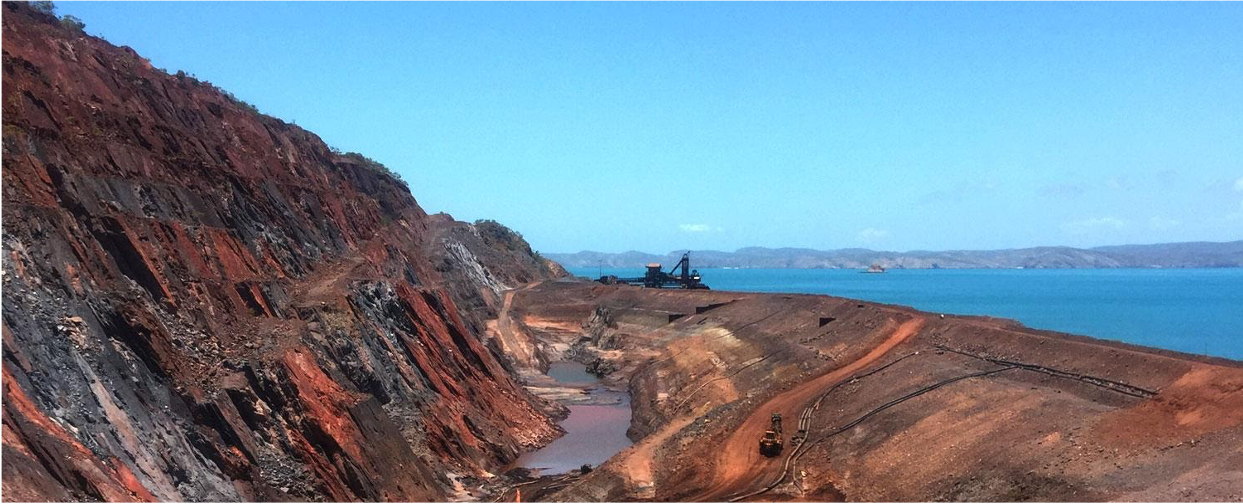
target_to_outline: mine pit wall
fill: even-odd
[[[3,494],[11,500],[434,500],[446,497],[447,472],[479,477],[556,436],[557,428],[509,373],[481,333],[499,288],[555,276],[522,240],[491,225],[476,226],[424,214],[401,181],[356,159],[339,155],[308,131],[247,109],[209,84],[157,70],[134,52],[73,31],[21,2],[3,3],[3,375]]]
[[[653,316],[617,317],[610,331],[622,349],[615,376],[630,380],[633,409],[631,436],[639,443],[549,499],[563,501],[603,499],[722,500],[760,490],[780,474],[801,409],[830,389],[814,416],[810,442],[796,463],[798,478],[756,498],[807,498],[815,500],[1237,500],[1243,497],[1243,449],[1243,373],[1239,363],[1025,328],[1010,320],[935,315],[898,307],[821,296],[671,291],[560,282],[541,285],[517,295],[515,305],[527,316],[547,321],[562,317],[589,320],[600,310],[621,313],[687,313],[665,324]],[[774,459],[759,457],[756,443],[769,414],[765,402],[797,395],[807,398],[778,405],[787,421],[786,452]],[[843,378],[803,392],[799,386],[864,359],[901,327],[918,327],[910,336]],[[1101,385],[1107,379],[1155,393],[1131,395]],[[1057,371],[1056,375],[1029,369],[1008,369],[997,361],[1030,364]],[[860,423],[826,440],[818,437],[863,417]],[[888,406],[893,401],[938,384],[944,385]]]

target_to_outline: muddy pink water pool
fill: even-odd
[[[525,454],[516,462],[516,466],[537,470],[542,474],[557,474],[580,468],[584,464],[589,464],[594,468],[615,454],[632,444],[626,433],[631,421],[630,397],[624,392],[606,389],[592,376],[584,372],[582,364],[570,362],[553,363],[548,375],[569,386],[583,387],[592,397],[594,404],[572,404],[567,406],[570,411],[569,416],[559,424],[565,430],[566,434],[539,450]]]

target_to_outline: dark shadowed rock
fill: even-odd
[[[3,180],[4,496],[24,500],[424,500],[445,498],[446,472],[480,476],[555,435],[556,430],[481,337],[482,320],[499,287],[550,277],[550,269],[517,235],[506,235],[497,224],[475,235],[474,226],[425,215],[400,179],[363,158],[334,152],[312,133],[262,114],[205,82],[155,69],[135,52],[73,30],[22,3],[6,2],[3,8]]]

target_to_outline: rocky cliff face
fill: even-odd
[[[555,435],[556,430],[482,337],[482,320],[497,302],[499,289],[553,275],[519,238],[498,242],[499,226],[466,224],[424,214],[402,181],[358,158],[338,155],[310,132],[257,113],[206,83],[156,70],[131,50],[76,32],[22,3],[3,3],[3,492],[7,499],[206,500],[424,500],[444,498],[452,475],[479,476]]]

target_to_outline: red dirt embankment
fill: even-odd
[[[483,332],[484,320],[508,287],[556,275],[517,234],[493,222],[468,224],[425,214],[400,179],[358,156],[341,155],[304,129],[261,114],[206,82],[157,70],[135,52],[76,31],[25,2],[3,2],[3,398],[3,495],[20,500],[151,500],[178,501],[294,500],[422,500],[443,498],[454,483],[447,474],[481,478],[556,435],[556,426],[502,364]]]
[[[904,308],[823,296],[654,290],[556,281],[515,293],[513,307],[523,318],[562,326],[589,321],[582,347],[614,362],[615,378],[631,381],[634,446],[550,498],[557,500],[640,499],[669,500],[1240,500],[1243,493],[1243,370],[1239,363],[1025,328],[1010,320],[930,314]],[[774,411],[785,418],[785,452],[767,459],[758,454],[758,440]],[[804,445],[792,440],[802,417],[810,427]]]

